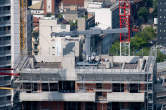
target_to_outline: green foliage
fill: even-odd
[[[150,47],[145,47],[143,48],[135,54],[133,55],[140,56],[149,56],[150,51]]]
[[[148,47],[150,41],[155,39],[156,34],[155,33],[153,28],[151,27],[146,27],[143,31],[136,34],[131,40],[131,50],[134,51],[138,50],[145,47]]]
[[[153,6],[154,10],[153,13],[153,17],[157,17],[157,10],[158,4],[158,0],[153,0]]]
[[[142,19],[145,23],[147,21],[148,13],[148,9],[145,7],[141,7],[140,9],[139,7],[138,13],[137,13],[140,20],[142,21]]]
[[[58,17],[60,19],[64,18],[63,17],[63,15],[59,14]]]
[[[157,52],[157,60],[156,58],[157,62],[164,62],[162,61],[166,60],[166,54],[165,56],[162,52],[161,53],[159,49]]]
[[[158,0],[153,0],[153,8],[157,8],[158,2]]]
[[[77,29],[77,21],[74,22],[70,20],[69,23],[71,27],[71,30],[73,30]]]
[[[120,43],[121,42],[117,41],[112,45],[112,48],[110,50],[110,54],[115,56],[119,56],[120,54]]]
[[[156,37],[156,35],[152,27],[146,27],[142,32],[138,32],[135,36],[131,38],[130,46],[131,50],[131,55],[149,55],[150,47],[150,41],[154,40]],[[112,48],[110,50],[110,54],[113,55],[119,55],[120,47],[120,43],[121,42],[117,41],[112,45]]]

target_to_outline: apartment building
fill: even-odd
[[[18,18],[19,12],[18,8],[19,6],[19,1],[17,0],[14,1],[10,0],[1,0],[0,3],[0,68],[11,68],[13,67],[16,60],[19,55],[20,51],[19,46],[19,16]],[[8,90],[0,90],[0,109],[2,110],[6,110],[4,109],[10,110],[12,107],[12,98],[13,94],[12,91]],[[0,76],[0,86],[10,87],[11,85],[11,76]],[[0,72],[4,72],[5,71],[0,71]],[[11,71],[7,71],[5,72],[9,72]]]
[[[18,0],[1,0],[0,3],[0,68],[15,68],[13,67],[17,64],[16,63],[20,57],[20,52],[21,54],[20,47],[20,36],[21,38],[20,29],[20,8],[19,10],[20,5],[20,1]],[[9,110],[12,108],[13,104],[13,91],[7,90],[0,90],[0,109],[3,110]],[[25,17],[26,22],[27,20],[29,21],[28,24],[25,24],[25,30],[26,30],[24,34],[25,40],[25,48],[23,48],[27,51],[31,51],[29,45],[28,41],[30,42],[29,38],[31,38],[27,36],[31,36],[31,17],[27,10],[27,14],[25,14],[29,16],[25,16]],[[3,87],[10,87],[12,83],[12,77],[10,76],[0,76],[0,86]],[[1,70],[0,72],[7,72],[11,73],[13,71],[3,71]],[[27,54],[29,53],[25,53],[23,54]],[[28,31],[27,29],[28,27]]]
[[[157,33],[158,37],[158,43],[164,46],[166,46],[166,12],[165,14],[166,10],[166,1],[164,0],[158,0],[158,35]]]

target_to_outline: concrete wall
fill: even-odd
[[[26,28],[27,32],[26,30],[27,33],[26,34],[26,52],[27,50],[26,54],[31,55],[32,53],[32,18],[31,11],[29,10],[27,10],[27,22],[28,20]]]
[[[105,29],[109,27],[112,28],[112,10],[111,12],[110,8],[88,8],[88,10],[87,8],[88,12],[94,12],[95,14],[95,21],[98,25],[96,26],[99,27],[103,29]]]
[[[39,44],[40,48],[39,53],[39,57],[41,57],[41,61],[48,62],[55,62],[55,56],[60,56],[62,54],[61,51],[62,46],[61,42],[61,38],[59,38],[51,37],[51,33],[54,32],[70,31],[70,25],[63,25],[57,24],[57,20],[48,18],[49,19],[40,19],[39,24]],[[56,49],[61,49],[59,50]]]
[[[145,96],[145,94],[143,93],[126,93],[114,92],[112,93],[108,93],[107,96],[107,101],[110,102],[144,102]]]
[[[17,61],[17,59],[20,55],[20,37],[19,39],[20,35],[20,28],[19,30],[20,22],[20,17],[19,4],[19,0],[11,0],[11,66],[14,67],[14,66]]]
[[[20,92],[20,101],[66,101],[77,102],[75,101],[82,102],[95,102],[95,93],[64,93],[54,92],[50,92],[34,93],[26,93],[22,92],[21,94]]]

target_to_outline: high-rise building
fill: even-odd
[[[158,43],[162,45],[166,46],[166,1],[164,0],[158,0]]]
[[[31,24],[31,20],[32,18],[30,13],[28,10],[23,10],[23,7],[21,7],[20,0],[1,0],[0,3],[0,68],[11,68],[15,68],[16,65],[19,60],[21,60],[20,58],[21,52],[22,50],[25,51],[23,50],[27,51],[22,53],[25,54],[30,54],[31,52],[31,45],[28,45],[31,40],[31,29],[32,25]],[[13,95],[14,91],[12,90],[0,90],[0,110],[8,110],[12,109],[13,103]],[[13,77],[11,76],[0,76],[0,87],[11,87]],[[24,11],[24,19],[21,18],[23,18],[23,14],[19,13]],[[11,71],[2,71],[2,69],[0,71],[1,72],[13,72]],[[20,31],[23,29],[24,29],[24,31]],[[25,6],[27,5],[23,5],[21,6]],[[26,9],[28,7],[24,8]],[[27,20],[28,22],[28,23],[26,22]],[[22,49],[20,47],[22,46]],[[23,47],[22,44],[24,45]]]
[[[19,16],[19,0],[1,0],[0,3],[0,68],[12,68],[14,65],[18,57],[20,52],[19,45],[20,45],[19,42],[19,22],[20,20],[18,14]],[[12,97],[13,92],[9,90],[0,90],[0,110],[10,110],[12,107]],[[12,77],[10,76],[0,76],[0,86],[10,87],[11,85],[11,81]],[[0,72],[2,72],[1,70]]]

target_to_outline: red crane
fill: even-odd
[[[17,73],[14,73],[2,72],[1,71],[10,71],[15,69],[9,68],[0,68],[0,76],[1,75],[14,76],[19,76],[21,74]]]
[[[128,33],[120,33],[120,56],[124,55],[127,56],[125,55],[130,55],[130,10],[131,6],[130,4],[130,0],[119,0],[119,10],[120,24],[120,28],[128,28]]]

